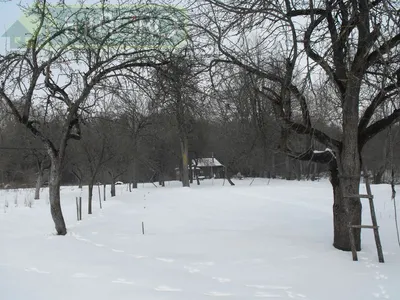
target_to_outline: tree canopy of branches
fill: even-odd
[[[362,159],[360,153],[367,142],[380,132],[399,121],[400,113],[396,101],[399,92],[400,74],[399,62],[400,20],[398,3],[393,1],[304,1],[300,2],[286,1],[264,1],[258,0],[242,2],[232,1],[205,0],[203,5],[198,8],[204,12],[202,23],[197,26],[207,33],[211,45],[215,45],[216,55],[209,63],[214,70],[220,63],[235,64],[258,78],[257,92],[271,102],[277,119],[281,126],[281,133],[285,141],[291,133],[311,137],[307,146],[294,148],[284,144],[281,149],[296,159],[329,164],[334,194],[334,247],[350,251],[349,226],[361,224],[361,204],[358,198],[344,199],[342,194],[353,195],[358,194]],[[319,102],[327,107],[334,107],[339,117],[336,124],[342,129],[338,138],[319,128],[313,118],[312,103],[318,96],[316,92],[317,88],[328,90],[328,97]],[[325,151],[314,151],[311,139],[315,140],[329,149]],[[386,104],[392,111],[385,117],[380,117],[377,112]],[[360,230],[356,230],[356,247],[361,248]]]

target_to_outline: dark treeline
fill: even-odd
[[[139,182],[157,182],[178,179],[175,170],[180,164],[181,156],[178,132],[167,111],[143,115],[138,112],[135,116],[140,124],[136,133],[132,133],[131,114],[136,108],[131,106],[129,110],[119,113],[99,113],[85,120],[82,126],[82,141],[71,141],[68,148],[66,162],[63,167],[62,183],[66,185],[85,185],[121,181],[132,184],[133,189]],[[208,114],[192,119],[188,133],[189,155],[190,159],[214,156],[228,168],[231,176],[239,172],[244,176],[253,177],[280,178],[291,180],[312,180],[326,175],[327,170],[325,166],[313,162],[296,160],[289,157],[279,149],[279,129],[272,115],[263,116],[263,131],[259,132],[256,116],[242,107],[237,107],[233,103],[226,107],[235,116],[228,120],[222,111],[213,111],[218,117],[212,117]],[[28,130],[7,115],[1,122],[0,141],[0,182],[2,186],[17,187],[33,187],[46,185],[48,178],[49,160],[42,146]],[[397,125],[390,130],[382,132],[366,146],[363,153],[365,162],[372,174],[375,183],[391,182],[392,161],[396,178],[400,167],[400,132]],[[50,132],[60,126],[56,119],[47,127]],[[293,139],[293,143],[300,142]]]

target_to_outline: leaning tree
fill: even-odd
[[[349,225],[359,225],[361,221],[361,204],[358,198],[344,199],[343,194],[354,195],[359,193],[361,166],[361,152],[366,143],[378,133],[400,120],[400,111],[395,100],[399,96],[400,73],[400,26],[399,2],[384,0],[370,1],[366,0],[354,1],[331,0],[319,1],[266,1],[262,0],[244,1],[232,1],[206,0],[197,9],[203,11],[202,22],[196,25],[207,34],[217,52],[210,64],[212,68],[221,63],[236,64],[258,78],[256,91],[273,104],[274,112],[282,127],[282,134],[287,137],[292,134],[306,135],[324,145],[325,151],[315,151],[311,144],[301,149],[283,143],[280,150],[300,160],[308,160],[329,165],[334,197],[333,213],[334,225],[334,248],[350,251]],[[320,104],[333,109],[332,114],[337,113],[340,117],[337,124],[342,130],[337,139],[315,123],[316,116],[311,108],[318,94],[314,92],[317,87],[327,90],[327,97],[317,99]],[[391,111],[385,118],[378,113],[382,106],[390,103]],[[356,248],[361,249],[360,230],[356,230]]]
[[[182,36],[176,32],[179,27],[179,12],[170,7],[141,5],[136,1],[126,1],[122,4],[108,5],[79,5],[71,7],[64,4],[53,6],[42,0],[38,0],[25,12],[32,21],[33,32],[25,46],[0,56],[0,98],[9,108],[17,121],[25,126],[43,143],[51,162],[49,178],[50,207],[57,234],[65,235],[67,231],[60,204],[60,188],[62,169],[68,141],[72,139],[80,140],[82,136],[80,127],[82,113],[88,113],[96,107],[98,99],[89,96],[99,85],[116,78],[126,76],[138,68],[151,67],[166,63],[171,44],[179,43]],[[45,129],[49,121],[56,116],[62,124],[56,136],[47,134]],[[154,27],[154,22],[161,22],[158,27]]]

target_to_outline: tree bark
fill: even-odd
[[[90,182],[88,188],[88,214],[92,214],[92,208],[93,192],[93,182]]]
[[[138,186],[137,181],[137,160],[135,156],[132,161],[132,188],[137,189]]]
[[[343,198],[342,191],[347,194],[358,194],[360,178],[340,178],[336,167],[330,169],[331,176],[330,181],[332,185],[334,198],[333,211],[334,233],[334,242],[333,244],[335,248],[346,251],[351,251],[351,247],[349,233],[349,220],[352,225],[361,225],[361,201],[357,198],[355,199]],[[354,233],[357,251],[361,251],[361,244],[360,229],[354,229]],[[350,221],[346,211],[346,205],[348,206]]]
[[[111,187],[111,197],[115,197],[116,195],[116,189],[114,180],[112,180]]]
[[[44,173],[42,163],[39,168],[37,180],[36,182],[35,193],[34,199],[36,200],[40,199],[40,189],[42,186],[43,177]]]
[[[272,179],[275,179],[276,177],[276,166],[275,162],[276,156],[275,152],[272,152],[271,159],[271,173],[270,175]]]
[[[188,160],[188,142],[186,137],[181,137],[181,145],[182,165],[182,183],[183,187],[188,187],[190,186],[189,179]]]
[[[286,170],[286,174],[285,179],[288,180],[292,180],[292,164],[290,159],[289,156],[287,156],[285,162]]]
[[[62,212],[60,201],[60,192],[61,170],[61,164],[57,156],[53,155],[51,162],[49,178],[49,197],[50,207],[52,218],[54,222],[56,231],[58,235],[65,235],[67,232],[65,223]]]

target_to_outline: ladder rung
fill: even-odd
[[[356,228],[363,228],[374,229],[378,229],[379,227],[380,226],[366,225],[352,225],[349,227]]]
[[[345,195],[344,198],[362,198],[373,199],[373,195],[363,194],[359,194],[357,195]]]

